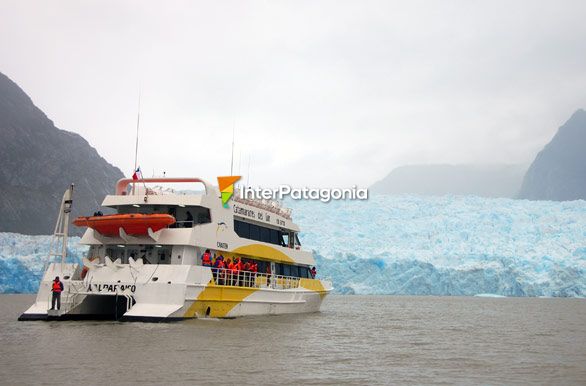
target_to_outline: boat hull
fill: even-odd
[[[60,264],[52,264],[44,275],[36,301],[29,309],[20,316],[20,321],[45,320],[116,320],[124,322],[169,322],[197,318],[231,318],[255,315],[270,315],[318,312],[323,300],[331,290],[331,284],[325,281],[310,279],[300,279],[299,284],[296,288],[279,289],[268,286],[248,287],[244,286],[216,285],[210,268],[197,266],[173,265],[146,265],[140,268],[138,274],[128,265],[106,266],[90,271],[83,280],[63,280],[65,287],[62,297],[62,311],[47,311],[50,306],[50,284],[53,276],[74,277],[78,268],[76,264],[68,265],[61,271]]]

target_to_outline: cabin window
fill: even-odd
[[[292,276],[291,273],[291,266],[287,264],[283,264],[283,276]]]
[[[270,264],[269,262],[261,261],[257,261],[258,267],[258,272],[261,273],[266,273],[267,271],[267,266],[270,266]]]
[[[250,237],[250,229],[249,224],[241,221],[235,220],[234,223],[234,229],[235,231],[240,237],[249,239]]]
[[[281,237],[280,244],[285,247],[289,246],[289,235],[290,234],[281,232]]]
[[[164,245],[157,246],[149,245],[107,245],[105,249],[105,257],[109,258],[113,262],[119,259],[121,264],[128,264],[131,256],[136,261],[142,258],[143,264],[170,264],[172,247]],[[101,262],[103,257],[96,253],[93,257],[99,257]]]
[[[287,246],[283,238],[284,233],[279,230],[245,222],[238,220],[234,220],[234,230],[240,237],[272,244],[276,245]]]
[[[189,206],[185,207],[170,207],[167,212],[172,215],[176,218],[176,223],[170,227],[179,228],[191,228],[197,225],[209,223],[211,222],[210,210],[207,208],[199,206]]]
[[[250,224],[250,231],[249,238],[252,240],[260,241],[260,227],[254,224]]]
[[[168,214],[173,216],[177,221],[168,228],[191,228],[197,225],[209,223],[211,222],[211,216],[209,208],[207,208],[200,206],[191,206],[181,207],[174,205],[141,205],[137,207],[130,205],[124,205],[117,208],[120,214],[138,213],[145,214]]]
[[[309,268],[307,267],[300,266],[298,267],[299,271],[299,277],[304,278],[310,278],[310,275]]]
[[[270,229],[270,237],[269,241],[272,245],[273,244],[279,245],[279,231],[278,231],[274,229]]]
[[[291,266],[290,267],[290,274],[289,276],[295,277],[299,277],[299,271],[297,266],[293,265]]]
[[[260,229],[260,237],[259,239],[260,241],[269,243],[270,241],[270,229],[265,227],[259,227]]]
[[[301,246],[300,239],[299,241],[298,233],[295,233],[295,245]]]

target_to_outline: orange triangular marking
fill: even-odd
[[[240,176],[219,176],[221,177],[217,177],[218,182],[220,191],[223,191],[228,188],[236,182],[242,177]]]

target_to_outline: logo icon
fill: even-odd
[[[220,176],[222,177],[217,177],[219,188],[221,195],[222,204],[224,208],[228,208],[228,202],[233,195],[234,191],[234,185],[242,176]]]

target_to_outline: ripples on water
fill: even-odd
[[[17,316],[31,304],[33,296],[3,295],[0,299],[0,384],[30,384],[42,382],[60,384],[165,384],[169,383],[290,384],[405,384],[586,384],[586,301],[582,299],[415,297],[368,296],[331,296],[327,298],[320,313],[301,315],[254,317],[225,320],[197,320],[168,324],[156,324],[104,322],[16,322]]]

